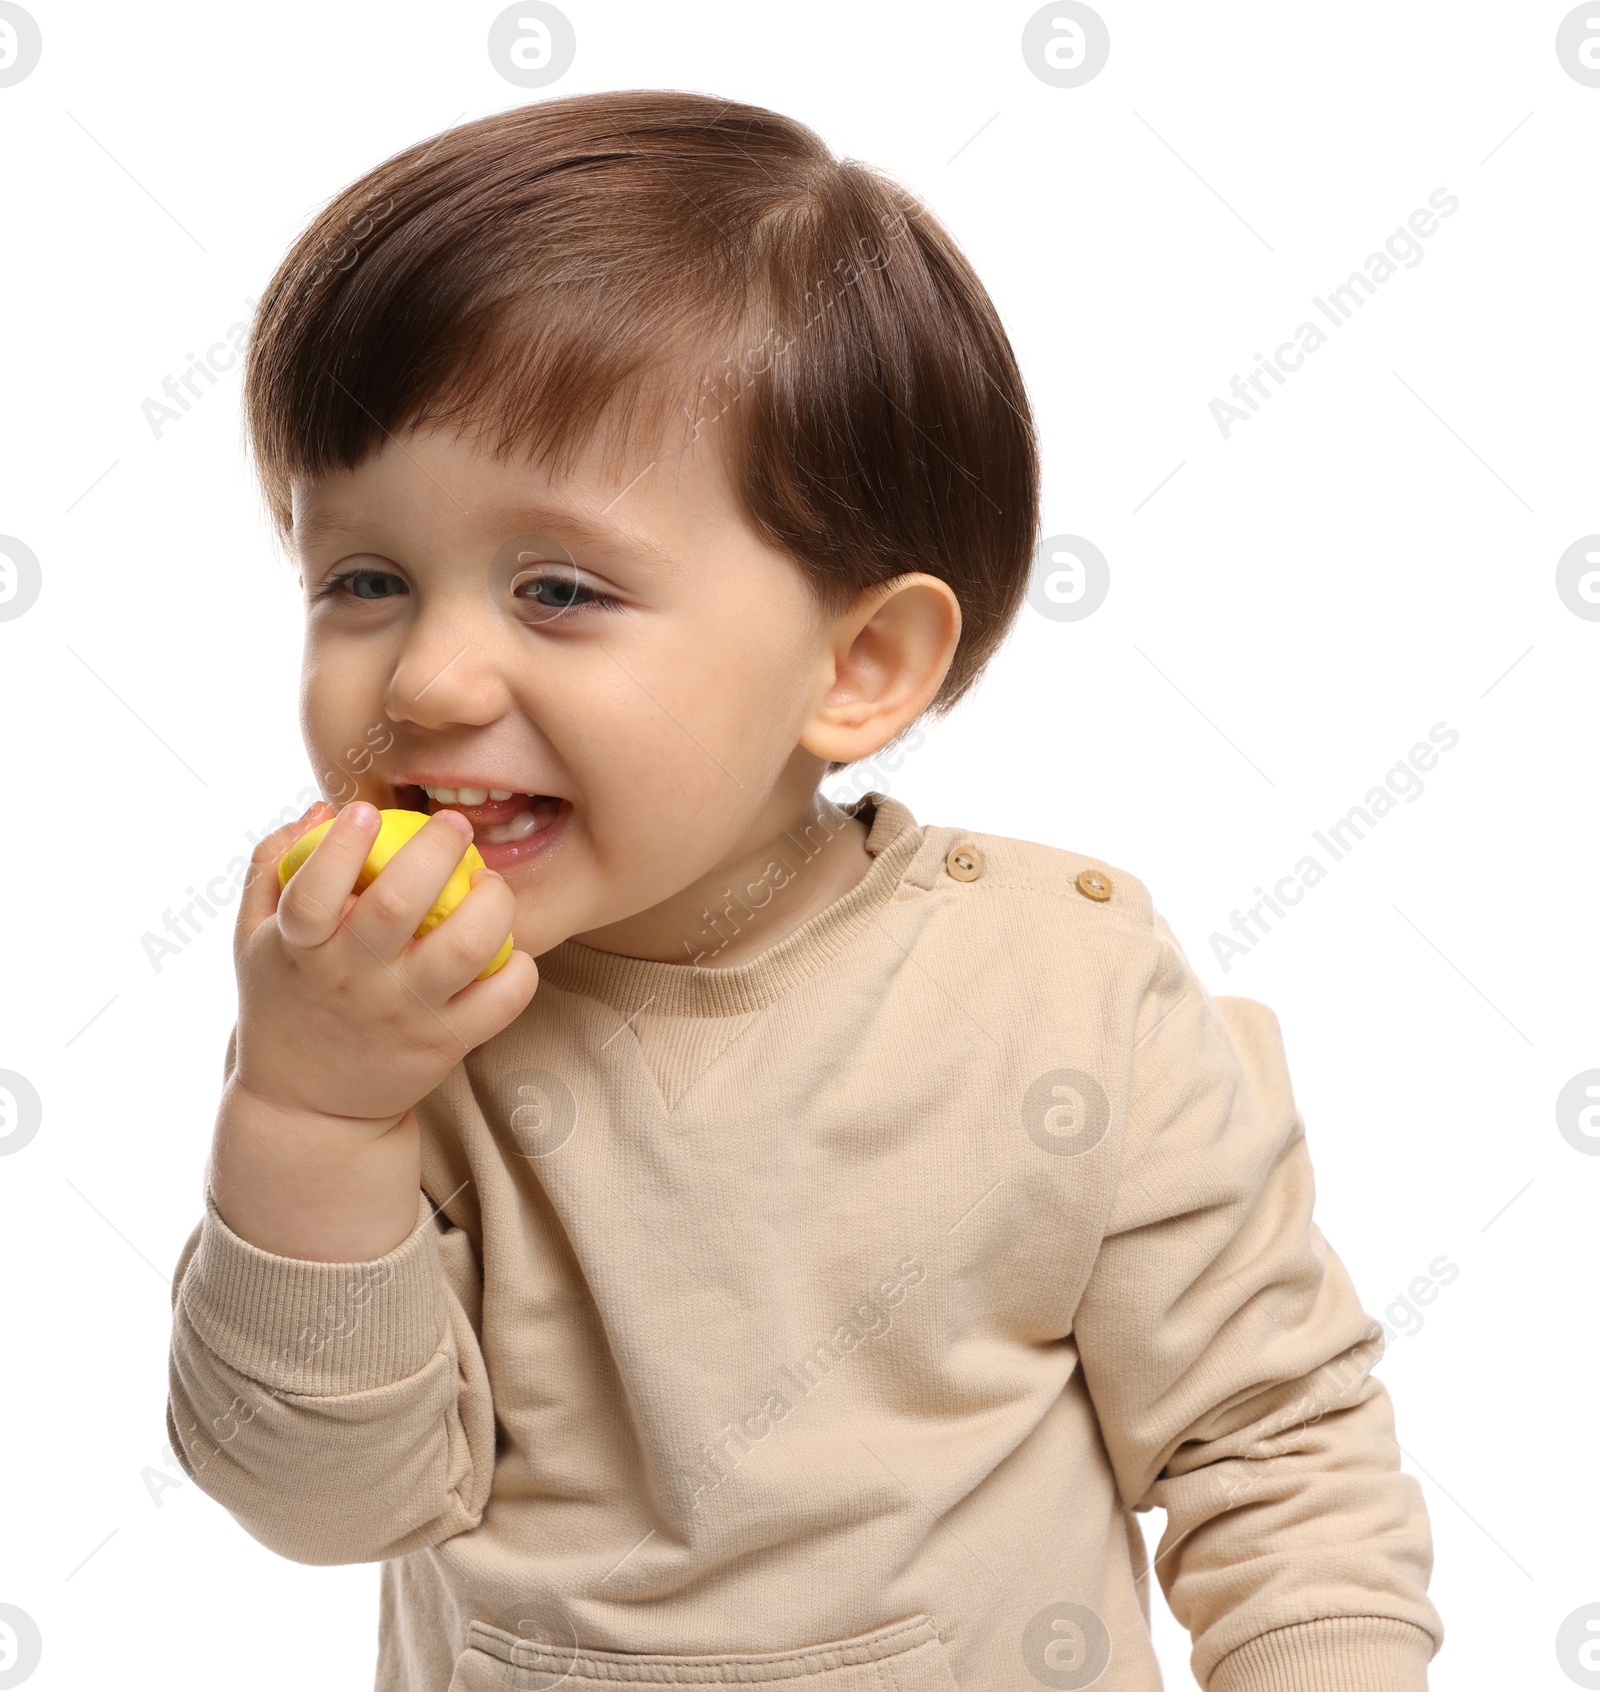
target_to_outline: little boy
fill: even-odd
[[[882,792],[831,807],[818,784],[948,709],[971,688],[1023,601],[1036,540],[1039,468],[1023,383],[991,301],[945,230],[908,193],[771,111],[670,91],[563,98],[480,120],[398,155],[339,196],[288,254],[262,300],[249,349],[245,406],[271,518],[295,554],[307,602],[302,728],[323,788],[348,802],[281,893],[276,860],[334,807],[320,803],[257,850],[235,933],[240,994],[204,1207],[175,1272],[168,1431],[186,1469],[263,1544],[303,1563],[383,1562],[379,1692],[779,1683],[790,1692],[1159,1688],[1149,1629],[1152,1567],[1212,1692],[1416,1692],[1442,1639],[1421,1490],[1400,1471],[1376,1325],[1313,1220],[1313,1175],[1272,1012],[1206,991],[1136,878],[1092,856],[916,819]],[[432,817],[363,892],[355,882],[386,807]],[[487,864],[451,915],[412,938],[471,840]],[[1167,1511],[1153,1565],[1134,1513]]]

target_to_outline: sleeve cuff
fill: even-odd
[[[264,1251],[236,1235],[221,1218],[208,1191],[198,1245],[178,1291],[184,1312],[203,1344],[233,1369],[280,1392],[308,1396],[335,1396],[381,1387],[416,1374],[440,1348],[445,1330],[442,1269],[432,1208],[419,1190],[417,1226],[408,1238],[386,1256],[365,1263],[330,1263],[286,1257]]]
[[[1275,1629],[1248,1641],[1221,1659],[1207,1682],[1207,1692],[1427,1692],[1427,1666],[1437,1648],[1434,1637],[1422,1627],[1398,1618],[1374,1615],[1329,1617]]]

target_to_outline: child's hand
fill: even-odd
[[[277,880],[277,861],[301,835],[325,820],[331,808],[321,801],[296,821],[263,838],[254,853],[234,936],[239,998],[235,1084],[266,1103],[289,1110],[387,1125],[400,1118],[471,1050],[507,1026],[530,1003],[539,977],[529,954],[514,951],[502,968],[482,982],[474,979],[494,957],[512,924],[515,900],[504,880],[491,871],[476,871],[468,897],[435,929],[417,940],[416,931],[471,841],[470,824],[452,812],[438,813],[397,852],[366,890],[354,886],[379,827],[376,807],[348,805],[281,892]]]

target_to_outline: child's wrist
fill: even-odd
[[[218,1114],[209,1175],[211,1199],[223,1221],[239,1238],[277,1255],[331,1262],[366,1262],[388,1254],[406,1239],[415,1228],[420,1180],[420,1129],[410,1109],[395,1117],[370,1120],[333,1116],[266,1099],[240,1084],[236,1077],[227,1082]]]
[[[303,1127],[314,1132],[319,1130],[348,1138],[377,1138],[400,1124],[409,1113],[409,1109],[380,1115],[344,1114],[320,1108],[314,1103],[292,1096],[292,1087],[278,1088],[256,1077],[247,1082],[237,1068],[226,1081],[223,1104],[226,1110],[230,1094],[239,1108],[264,1121],[279,1121],[292,1131]]]

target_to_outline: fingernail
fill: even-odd
[[[472,823],[458,812],[446,809],[433,814],[448,818],[453,826],[470,841],[474,832]]]
[[[378,814],[375,807],[365,801],[355,801],[346,809],[358,826],[364,827],[376,820]]]

